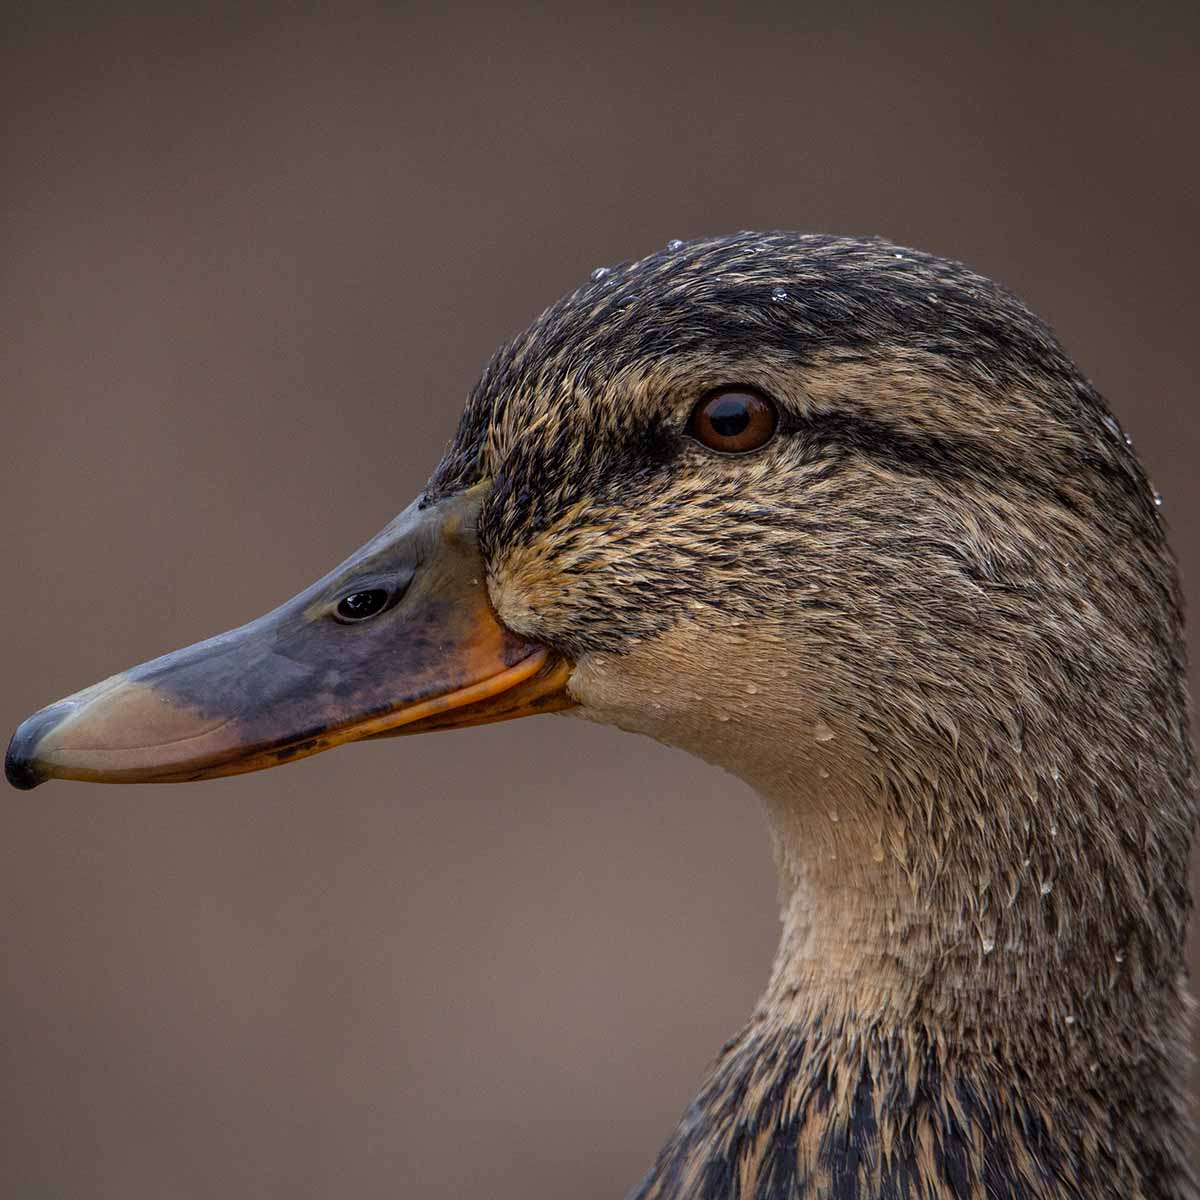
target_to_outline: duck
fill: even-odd
[[[593,274],[494,354],[471,393],[451,444],[421,495],[373,539],[297,597],[245,626],[126,671],[37,712],[14,733],[4,762],[8,781],[25,790],[54,778],[118,783],[200,780],[282,765],[345,743],[552,713],[612,725],[682,749],[747,781],[763,800],[778,875],[782,936],[764,993],[745,1026],[719,1051],[687,1111],[630,1200],[1082,1200],[1198,1200],[1186,1082],[1190,1004],[1184,956],[1196,798],[1180,585],[1158,497],[1108,406],[1044,323],[1007,290],[962,264],[873,237],[746,232],[686,241]]]

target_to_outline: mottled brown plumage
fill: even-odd
[[[578,713],[681,746],[745,778],[764,796],[777,847],[784,933],[769,989],[749,1025],[724,1051],[637,1197],[1068,1197],[1191,1200],[1199,1194],[1186,1157],[1184,943],[1194,799],[1179,589],[1156,498],[1115,420],[1047,328],[1011,295],[962,266],[876,240],[745,234],[687,244],[595,275],[496,355],[470,399],[455,442],[428,487],[429,500],[491,480],[479,524],[492,600],[507,626],[572,658]],[[754,455],[724,459],[682,435],[691,405],[723,383],[758,387],[782,406],[780,435]]]
[[[745,234],[684,244],[594,276],[496,355],[470,399],[456,439],[421,500],[326,576],[257,622],[137,667],[40,710],[18,727],[4,760],[8,781],[27,790],[53,778],[124,782],[202,779],[289,762],[351,740],[564,710],[677,745],[741,776],[762,795],[774,839],[784,933],[767,989],[748,1025],[724,1050],[635,1197],[648,1200],[1200,1200],[1187,1155],[1185,934],[1189,909],[1187,857],[1196,811],[1179,585],[1154,494],[1116,421],[1044,325],[1011,295],[961,266],[872,239]],[[738,451],[691,417],[732,402],[727,390],[754,397],[763,424],[739,428]]]

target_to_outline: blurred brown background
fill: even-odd
[[[450,435],[466,391],[494,347],[591,269],[685,237],[746,227],[871,232],[964,259],[1014,288],[1047,317],[1111,400],[1162,491],[1193,601],[1200,581],[1197,509],[1197,11],[1195,5],[1082,6],[862,8],[835,6],[609,9],[208,6],[189,15],[6,12],[0,75],[0,367],[3,383],[0,727],[112,671],[244,621],[304,586],[387,521],[419,489]],[[450,735],[354,747],[273,772],[187,788],[57,785],[3,796],[0,844],[0,1194],[19,1198],[622,1196],[648,1166],[718,1047],[751,1010],[775,944],[774,882],[763,821],[747,788],[677,753],[584,723],[546,718]]]

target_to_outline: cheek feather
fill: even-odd
[[[755,471],[743,469],[737,478],[681,473],[674,477],[630,482],[618,503],[598,498],[577,502],[548,528],[525,535],[492,562],[488,583],[497,612],[512,628],[531,636],[571,639],[566,649],[607,647],[666,627],[700,598],[735,591],[745,576],[739,568],[738,540],[770,537],[764,517],[771,510],[753,497],[770,473],[764,466]]]

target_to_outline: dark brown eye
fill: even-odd
[[[735,390],[723,390],[708,394],[697,403],[689,418],[687,434],[711,449],[728,454],[746,453],[760,448],[770,441],[777,429],[778,415],[774,403],[758,393]]]

